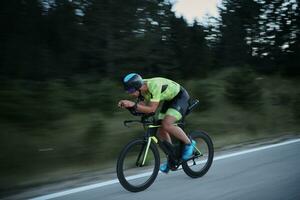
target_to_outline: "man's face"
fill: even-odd
[[[129,93],[129,95],[137,98],[139,95],[139,91],[136,91],[132,93]]]

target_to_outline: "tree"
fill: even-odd
[[[211,66],[211,61],[212,57],[210,48],[208,46],[207,42],[205,38],[206,37],[205,28],[195,22],[192,26],[188,26],[186,22],[185,22],[183,18],[178,18],[174,17],[171,21],[171,44],[172,48],[175,53],[175,57],[177,61],[177,65],[181,72],[182,77],[201,77],[206,76],[208,71]]]
[[[262,96],[262,91],[260,87],[256,81],[256,77],[254,72],[245,66],[243,69],[240,69],[235,71],[228,76],[226,77],[225,92],[225,96],[230,102],[234,104],[248,109],[250,108],[254,109],[260,105]]]
[[[259,4],[253,1],[229,0],[224,1],[222,6],[219,10],[221,18],[220,33],[220,37],[216,55],[219,61],[217,64],[223,66],[241,66],[250,63],[251,55],[252,51],[248,44],[249,37],[256,23],[259,16],[259,10],[260,8]]]
[[[40,28],[42,24],[41,15],[42,10],[38,1],[31,0],[23,1],[13,0],[4,2],[3,1],[0,11],[1,16],[6,17],[0,23],[1,28],[0,37],[0,46],[1,50],[0,57],[0,73],[2,78],[29,77],[35,77],[41,74],[42,69],[36,66],[39,61],[39,57],[41,54],[41,37]]]
[[[252,45],[253,54],[256,58],[256,60],[261,67],[257,68],[261,71],[266,72],[279,72],[291,75],[299,75],[299,70],[296,66],[296,56],[299,51],[299,34],[300,27],[299,24],[299,1],[289,1],[279,0],[271,1],[257,1],[261,6],[261,10],[256,31],[252,36],[251,47]]]

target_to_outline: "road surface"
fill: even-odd
[[[110,181],[82,188],[77,188],[35,198],[35,200],[44,200],[48,199],[59,200],[138,200],[154,200],[158,199],[169,200],[179,199],[186,200],[220,200],[250,200],[254,199],[275,200],[300,200],[300,139],[286,142],[233,153],[226,155],[216,157],[211,168],[207,174],[201,178],[195,179],[189,178],[182,170],[174,172],[170,172],[168,175],[160,174],[152,186],[143,192],[133,193],[127,191],[115,180]]]

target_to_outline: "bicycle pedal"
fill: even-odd
[[[169,169],[172,171],[176,171],[178,168],[179,167],[175,164],[170,164],[169,162]]]
[[[175,171],[179,168],[177,167],[170,167],[171,172],[172,171]]]

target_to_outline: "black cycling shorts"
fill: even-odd
[[[178,120],[185,116],[186,113],[189,105],[189,101],[190,97],[187,91],[182,87],[181,88],[179,92],[173,99],[168,101],[164,101],[164,102],[160,111],[160,115],[159,118],[162,119],[164,115],[169,115],[173,116]]]

